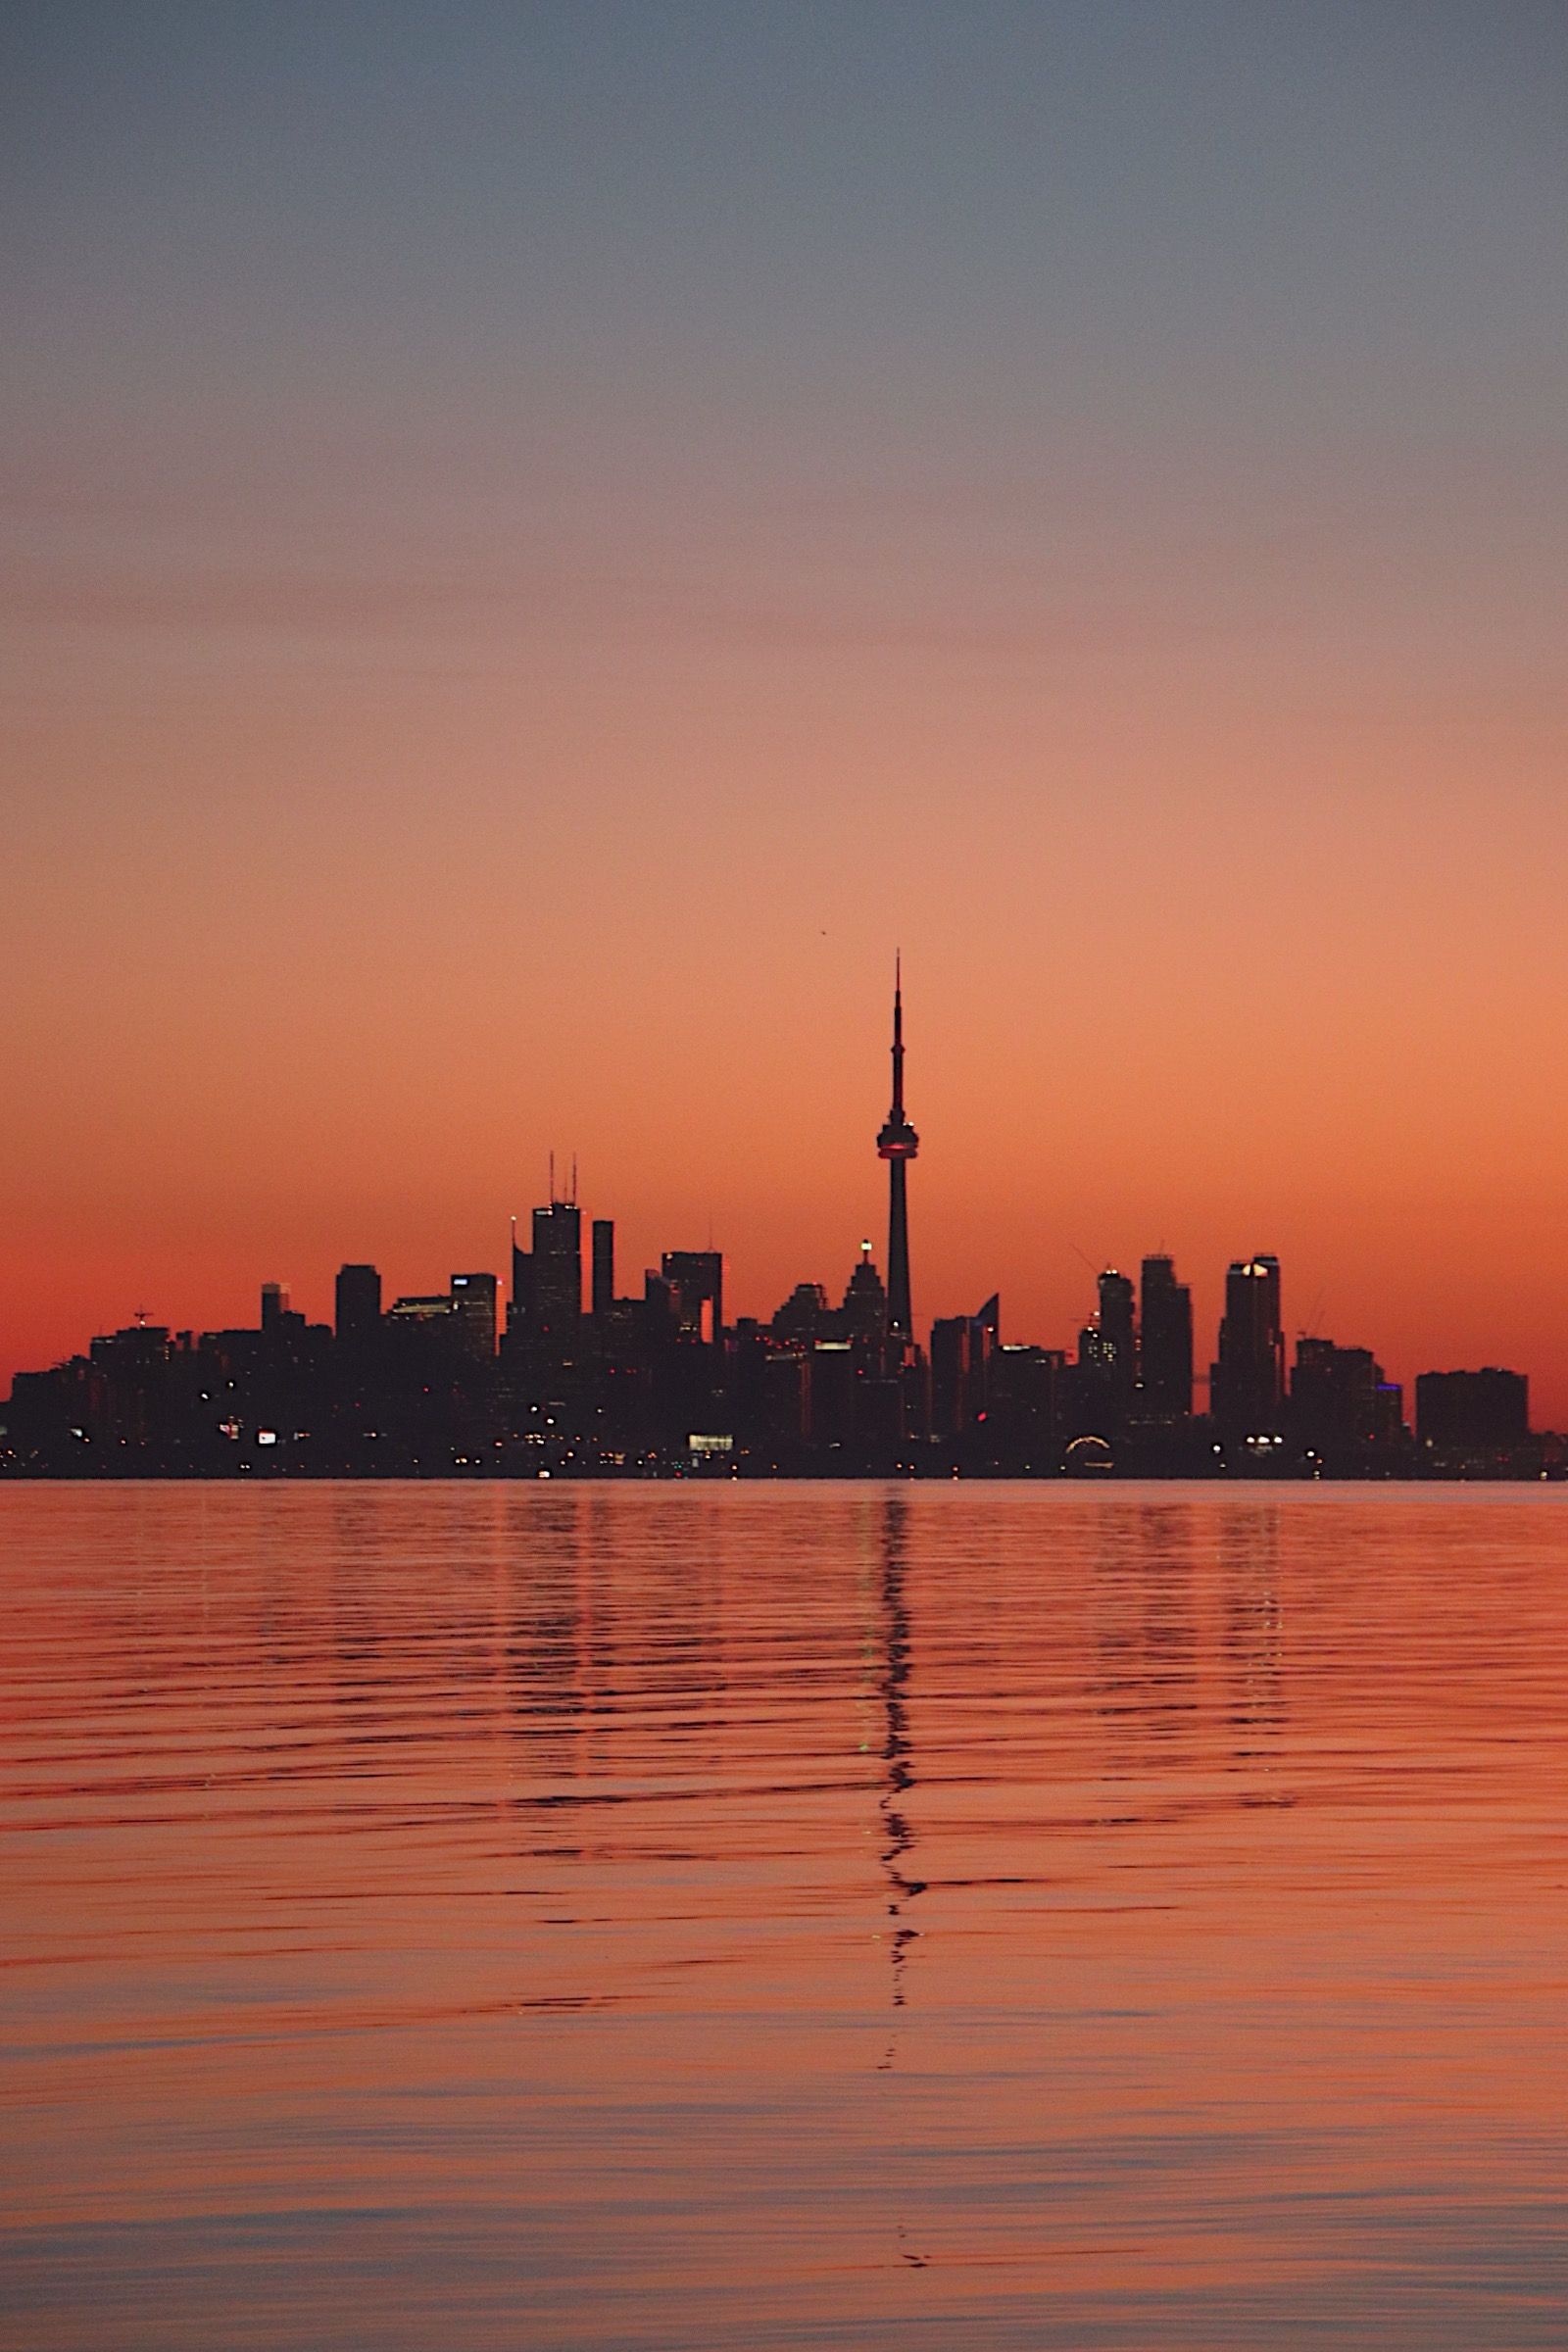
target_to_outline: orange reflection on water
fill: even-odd
[[[28,2347],[1021,2345],[1554,2345],[1568,2333],[1562,2021],[1567,1976],[1564,1499],[1546,1492],[1017,1488],[481,1487],[10,1489],[0,1494],[9,1630],[0,1805],[7,1896],[5,2294]]]

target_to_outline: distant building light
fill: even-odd
[[[274,1446],[277,1442],[277,1432],[270,1430],[258,1430],[256,1442],[259,1446]]]
[[[688,1441],[689,1450],[695,1456],[731,1453],[734,1448],[734,1437],[727,1434],[691,1434]]]

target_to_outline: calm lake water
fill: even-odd
[[[470,2347],[766,2352],[772,2347],[1451,2347],[1478,2352],[1568,2342],[1568,1493],[1542,1490],[488,1486],[27,1487],[2,1489],[0,2338],[9,2352]]]

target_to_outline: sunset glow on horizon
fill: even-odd
[[[0,1385],[135,1315],[197,1330],[253,1319],[263,1279],[325,1320],[340,1260],[375,1260],[391,1297],[505,1261],[509,1217],[545,1199],[548,1152],[578,1155],[584,1209],[616,1220],[623,1283],[668,1248],[722,1247],[730,1314],[769,1315],[798,1280],[841,1290],[863,1233],[884,1250],[888,1015],[895,948],[904,952],[915,1325],[1002,1293],[1003,1336],[1067,1347],[1094,1305],[1093,1269],[1168,1249],[1195,1291],[1197,1360],[1207,1369],[1227,1259],[1277,1252],[1288,1327],[1373,1348],[1396,1380],[1461,1363],[1528,1370],[1537,1424],[1568,1427],[1568,925],[1565,921],[1568,262],[1562,111],[1568,20],[1552,6],[1254,13],[1223,5],[942,9],[94,8],[13,9],[0,39],[12,277],[1,587],[7,618]]]

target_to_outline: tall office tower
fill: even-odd
[[[877,1152],[890,1167],[887,1333],[889,1337],[907,1343],[913,1338],[907,1228],[906,1168],[918,1152],[918,1137],[905,1112],[901,964],[896,960],[892,1060],[893,1092],[891,1109],[877,1139]]]
[[[363,1343],[374,1336],[380,1326],[382,1303],[381,1278],[375,1265],[345,1263],[337,1274],[335,1288],[335,1333],[340,1342]]]
[[[498,1279],[492,1272],[453,1273],[450,1282],[451,1308],[460,1325],[459,1351],[474,1360],[489,1363],[496,1353],[498,1298]]]
[[[1211,1369],[1210,1403],[1215,1422],[1233,1437],[1277,1434],[1281,1429],[1284,1389],[1284,1338],[1280,1321],[1280,1268],[1278,1259],[1268,1254],[1231,1263],[1227,1273],[1224,1316],[1220,1326],[1217,1358]]]
[[[1000,1345],[1000,1295],[994,1293],[970,1319],[970,1364],[971,1380],[969,1400],[972,1413],[979,1414],[989,1412],[992,1370]]]
[[[722,1253],[714,1250],[688,1251],[666,1251],[662,1255],[661,1273],[676,1297],[676,1329],[681,1338],[714,1345],[722,1336]]]
[[[929,1355],[931,1394],[931,1426],[933,1438],[952,1441],[967,1426],[968,1412],[969,1354],[972,1326],[970,1317],[958,1315],[935,1320],[931,1326]]]
[[[887,1329],[887,1302],[885,1290],[871,1254],[871,1244],[868,1240],[861,1243],[859,1258],[849,1280],[839,1312],[844,1335],[851,1340],[879,1341]]]
[[[582,1285],[579,1209],[576,1203],[553,1200],[547,1206],[534,1209],[532,1216],[532,1310],[538,1336],[560,1343],[572,1344],[578,1335],[581,1316]]]
[[[591,1228],[591,1303],[595,1318],[609,1314],[614,1303],[614,1224],[611,1219],[595,1219]]]
[[[1132,1279],[1109,1267],[1098,1277],[1099,1327],[1109,1388],[1116,1402],[1124,1411],[1131,1403],[1137,1376],[1135,1296]]]
[[[287,1285],[269,1281],[261,1286],[260,1312],[260,1326],[263,1331],[275,1330],[290,1310],[290,1295]]]
[[[995,1293],[975,1314],[940,1319],[932,1324],[930,1349],[931,1410],[932,1435],[945,1438],[955,1437],[985,1417],[989,1409],[992,1370],[1000,1343],[1000,1298]]]
[[[523,1342],[531,1331],[534,1307],[534,1261],[529,1251],[519,1247],[516,1238],[516,1221],[514,1217],[512,1225],[511,1267],[511,1293],[506,1324],[507,1336]]]
[[[801,1282],[773,1314],[768,1328],[775,1339],[788,1342],[816,1341],[833,1335],[835,1319],[824,1289],[818,1283]],[[879,1327],[879,1336],[886,1325]]]
[[[1193,1396],[1193,1343],[1190,1288],[1177,1282],[1173,1260],[1164,1254],[1145,1257],[1141,1271],[1141,1343],[1140,1351],[1143,1410],[1164,1419],[1191,1415]]]
[[[1503,1451],[1526,1443],[1530,1433],[1528,1376],[1493,1366],[1480,1370],[1422,1373],[1416,1380],[1417,1439],[1422,1447],[1434,1452],[1476,1455]]]
[[[1302,1336],[1298,1339],[1291,1388],[1292,1431],[1298,1444],[1335,1463],[1370,1449],[1378,1441],[1384,1375],[1369,1349],[1340,1347],[1325,1338]]]

